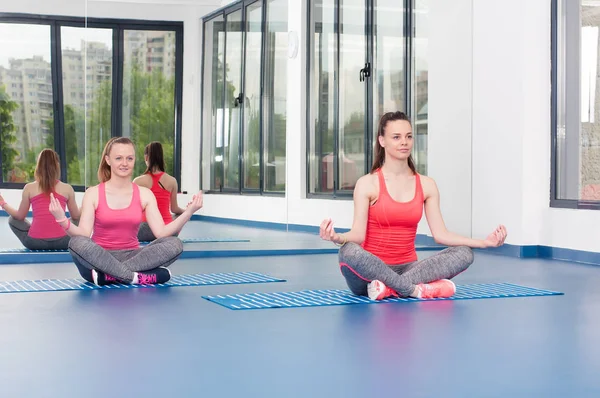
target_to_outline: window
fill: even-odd
[[[308,193],[319,195],[350,196],[359,177],[368,172],[373,161],[373,151],[379,117],[385,112],[399,110],[412,115],[415,144],[413,154],[419,172],[426,173],[427,101],[426,28],[427,0],[417,0],[401,2],[393,0],[314,0],[309,2],[308,85],[307,105]],[[415,38],[406,35],[406,31],[414,31]]]
[[[565,0],[553,0],[552,57],[552,119],[552,163],[551,206],[556,207],[600,209],[600,91],[598,47],[600,43],[600,0],[569,1]]]
[[[202,153],[209,169],[205,177],[210,180],[210,190],[214,192],[270,194],[280,194],[285,191],[286,135],[287,38],[287,0],[239,1],[204,19],[202,110]]]
[[[8,24],[0,23],[0,35],[3,39],[2,52],[0,56],[0,145],[2,149],[2,182],[15,183],[29,182],[33,176],[37,153],[48,144],[49,134],[53,121],[50,113],[53,107],[52,94],[51,67],[52,62],[51,49],[51,27],[47,25]],[[44,126],[44,132],[36,132],[34,126],[37,123]],[[12,90],[9,96],[7,90],[10,83]],[[43,95],[35,98],[37,90]],[[37,113],[42,109],[46,110],[45,114]],[[34,84],[40,84],[39,88]]]
[[[0,36],[4,38],[0,63],[0,145],[2,149],[2,169],[0,186],[18,188],[33,180],[37,152],[46,147],[54,148],[59,154],[61,161],[62,179],[80,190],[97,183],[97,169],[101,152],[107,140],[112,136],[130,136],[135,144],[138,161],[135,172],[139,174],[144,170],[143,147],[151,141],[158,140],[163,143],[168,172],[180,180],[180,161],[183,24],[175,22],[158,22],[46,16],[41,17],[18,14],[3,14],[0,18]],[[177,50],[163,58],[161,50],[166,46]]]

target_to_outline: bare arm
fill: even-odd
[[[178,186],[177,181],[176,179],[171,177],[173,186],[171,190],[171,195],[170,204],[171,212],[178,215],[180,215],[185,211],[178,204],[177,198]]]
[[[158,238],[171,236],[179,232],[194,213],[202,207],[202,191],[195,195],[192,201],[182,213],[181,215],[170,223],[165,225],[157,206],[156,199],[151,191],[144,188],[140,188],[140,192],[148,224],[153,234]]]
[[[76,202],[74,189],[69,184],[69,192],[67,204],[71,219],[78,220],[79,220],[81,216],[81,212],[79,207]]]
[[[66,231],[69,236],[81,236],[90,237],[92,232],[95,220],[95,205],[98,194],[98,186],[90,188],[85,192],[82,203],[79,225],[76,225],[67,220],[64,211],[61,206],[59,201],[51,193],[50,211],[57,221],[61,221],[60,224]]]
[[[435,182],[433,179],[423,176],[422,179],[422,184],[425,196],[425,212],[429,227],[436,243],[448,246],[467,246],[473,248],[481,248],[496,247],[502,245],[506,237],[506,231],[505,227],[501,225],[484,240],[468,238],[452,232],[447,229],[442,216],[440,208],[440,198],[439,191]]]
[[[26,185],[22,192],[22,198],[18,209],[13,208],[13,207],[6,203],[2,206],[5,211],[16,220],[24,220],[27,216],[30,206],[29,192],[30,190],[29,185]],[[0,203],[6,202],[0,194]]]
[[[350,242],[360,244],[365,240],[369,207],[373,190],[372,183],[368,175],[362,177],[358,180],[354,190],[353,198],[354,202],[354,215],[352,227],[350,231],[342,234],[337,234],[333,227],[333,220],[327,219],[322,222],[320,228],[320,234],[321,238],[332,241],[338,244],[343,244]]]

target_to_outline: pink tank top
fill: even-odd
[[[57,223],[55,217],[49,212],[50,196],[44,193],[33,196],[30,200],[33,214],[31,226],[28,232],[29,236],[36,239],[52,239],[65,237],[66,233],[62,227]],[[55,197],[60,203],[63,210],[66,208],[67,198],[53,191]]]
[[[388,265],[398,265],[416,261],[415,239],[418,225],[423,213],[424,197],[419,174],[415,174],[416,182],[414,198],[408,202],[397,202],[388,193],[383,175],[380,168],[377,172],[379,183],[379,194],[377,202],[369,208],[366,236],[362,245],[364,249],[375,255]]]
[[[101,183],[98,187],[98,205],[95,211],[95,217],[94,228],[92,238],[95,243],[107,250],[130,250],[139,248],[139,242],[137,236],[139,227],[142,221],[142,216],[143,212],[138,185],[132,183],[133,193],[130,205],[126,208],[122,209],[113,209],[109,208],[106,200],[105,183]]]

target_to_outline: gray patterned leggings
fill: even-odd
[[[348,286],[355,295],[367,296],[367,284],[374,280],[378,280],[395,291],[402,297],[407,297],[412,294],[417,284],[428,283],[442,279],[450,279],[464,271],[473,263],[474,257],[471,248],[464,246],[447,248],[425,259],[405,264],[389,266],[376,256],[365,250],[359,245],[354,243],[347,243],[339,250],[339,260],[342,273],[346,280]]]
[[[107,250],[101,247],[88,237],[74,236],[69,243],[69,250],[77,267],[85,278],[82,271],[95,269],[118,279],[123,282],[130,283],[134,280],[134,272],[150,271],[159,267],[167,267],[179,258],[183,250],[183,245],[180,239],[176,237],[168,237],[160,238],[145,246],[134,250]]]

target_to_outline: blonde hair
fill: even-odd
[[[100,162],[98,170],[98,178],[99,182],[105,182],[111,179],[111,170],[109,165],[106,160],[106,157],[109,156],[111,149],[114,144],[128,144],[134,146],[132,140],[126,137],[112,137],[106,144],[102,153]]]
[[[58,154],[54,150],[46,148],[42,150],[38,156],[38,158],[34,174],[35,179],[38,183],[42,192],[48,195],[53,192],[53,189],[60,177],[60,162]]]

